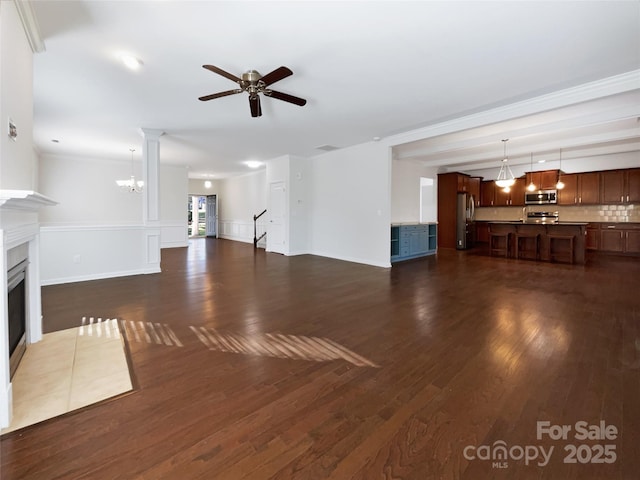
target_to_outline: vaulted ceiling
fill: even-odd
[[[161,162],[189,166],[191,178],[223,177],[245,172],[247,160],[263,161],[285,154],[308,156],[322,153],[321,146],[343,147],[429,127],[598,80],[640,70],[640,1],[574,2],[391,2],[99,1],[42,1],[32,1],[46,50],[34,56],[35,142],[40,153],[124,160],[141,144],[140,127],[162,129]],[[640,75],[636,90],[589,100],[588,115],[583,102],[421,138],[411,137],[393,149],[395,157],[416,160],[442,168],[484,168],[501,156],[501,138],[510,138],[510,153],[526,162],[530,151],[549,152],[563,147],[575,153],[640,151]],[[230,80],[202,68],[209,63],[237,76],[253,68],[263,75],[284,64],[295,73],[271,86],[275,89],[308,100],[302,107],[263,96],[261,118],[251,118],[246,92],[201,103],[197,97],[237,87]],[[126,51],[144,63],[138,71],[126,70],[118,56]]]

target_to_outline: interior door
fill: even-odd
[[[208,195],[206,202],[206,237],[217,237],[217,199],[216,195]]]
[[[273,252],[286,254],[285,231],[285,209],[286,205],[285,188],[284,182],[275,182],[270,184],[268,213],[269,219],[267,226],[267,250]]]

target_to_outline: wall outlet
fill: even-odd
[[[81,263],[81,255],[77,254],[73,256],[73,263],[77,264]]]

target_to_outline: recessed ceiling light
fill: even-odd
[[[119,56],[121,60],[126,67],[134,71],[139,69],[142,67],[143,63],[141,60],[131,55],[127,54],[123,54]]]
[[[542,159],[543,160],[538,160],[538,162],[536,162],[541,164],[546,162],[546,160]]]
[[[262,167],[262,162],[256,161],[248,161],[244,163],[250,168],[255,169],[260,167],[261,165]]]
[[[212,183],[212,182],[208,180],[207,179],[204,183],[205,188],[209,189],[210,187],[211,189]]]

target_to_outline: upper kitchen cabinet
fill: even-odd
[[[480,187],[480,206],[485,207],[494,206],[495,200],[495,185],[494,181],[482,181]]]
[[[564,188],[558,191],[558,196],[557,203],[560,205],[574,205],[578,203],[578,192],[579,174],[566,174],[561,176],[561,179],[564,184]]]
[[[558,179],[558,170],[548,170],[546,171],[532,172],[526,173],[526,185],[529,185],[532,181],[538,190],[552,190],[556,188],[556,184]]]
[[[480,188],[482,177],[469,177],[467,185],[468,187],[468,193],[472,195],[474,199],[475,207],[480,206]]]
[[[627,203],[640,203],[640,168],[627,170],[627,196],[628,194]]]
[[[598,204],[600,201],[600,172],[589,172],[591,173],[569,174],[561,176],[562,182],[566,185],[563,189],[558,191],[558,205],[579,205]]]
[[[600,173],[600,188],[601,202],[605,204],[610,204],[635,203],[640,202],[640,169],[629,169],[627,170],[619,170],[605,171]]]
[[[526,180],[523,178],[517,178],[514,185],[511,187],[510,198],[510,205],[515,206],[525,206],[525,200]]]
[[[505,192],[503,188],[497,187],[493,181],[494,187],[494,206],[524,206],[525,182],[525,178],[516,178],[513,186],[511,187],[509,192]]]

